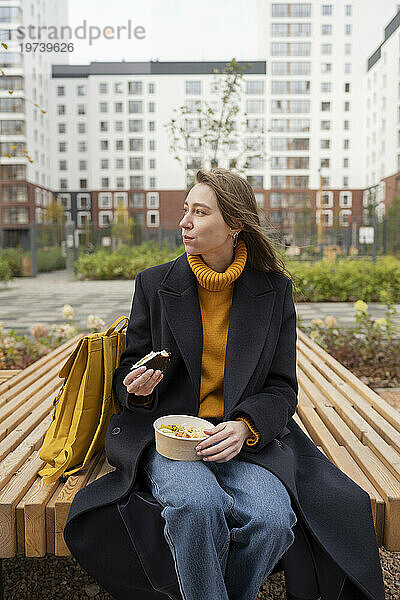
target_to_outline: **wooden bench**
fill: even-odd
[[[69,477],[66,482],[58,481],[46,487],[37,472],[45,465],[38,455],[52,416],[54,399],[62,381],[58,376],[58,372],[80,338],[82,333],[0,384],[0,532],[0,559],[17,556],[42,557],[49,553],[58,556],[71,556],[64,541],[63,531],[73,498],[80,489],[114,469],[108,462],[104,450],[98,452],[85,470]],[[400,414],[298,329],[298,365],[299,397],[298,410],[294,417],[298,424],[327,457],[370,495],[378,544],[392,551],[400,551]],[[0,580],[0,599],[2,593]]]
[[[0,384],[2,383],[11,377],[15,375],[21,371],[21,369],[10,370],[8,369],[1,369],[0,372]]]

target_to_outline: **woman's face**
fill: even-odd
[[[186,251],[190,254],[198,255],[199,254],[215,253],[223,252],[232,248],[232,229],[226,224],[218,207],[215,192],[211,187],[203,183],[197,183],[189,192],[185,200],[183,212],[183,217],[179,224],[182,230],[182,235],[191,237],[193,239],[187,240],[183,239]]]

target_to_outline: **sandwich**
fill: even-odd
[[[171,355],[171,351],[167,348],[160,351],[152,351],[134,364],[132,366],[130,370],[132,370],[145,365],[147,369],[155,369],[153,371],[160,370],[164,375],[170,361]]]

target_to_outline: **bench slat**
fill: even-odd
[[[344,380],[352,386],[356,391],[360,395],[400,433],[400,413],[357,377],[326,351],[297,327],[298,341],[301,341],[323,359],[324,363],[328,366]]]
[[[308,364],[312,364],[318,371],[323,379],[328,381],[350,402],[353,407],[378,433],[385,441],[400,452],[400,432],[372,407],[353,387],[346,382],[341,381],[339,377],[327,366],[321,365],[322,361],[317,357],[315,353],[309,350],[306,355],[306,359],[301,361],[302,366]],[[300,344],[299,349],[300,353],[303,354],[304,344]]]
[[[357,437],[361,441],[367,439],[371,448],[393,473],[393,474],[400,482],[400,454],[383,439],[377,436],[375,431],[371,425],[359,414],[348,400],[321,375],[322,374],[305,359],[301,363],[303,371],[303,377],[307,382],[308,387],[314,385],[312,396],[316,399],[319,398],[319,403],[323,406],[333,406],[344,421]],[[330,402],[323,401],[326,396]],[[395,435],[399,434],[393,430]]]
[[[56,365],[60,365],[59,370],[62,364],[69,355],[76,344],[85,334],[80,333],[46,355],[36,361],[24,369],[18,374],[4,382],[0,386],[0,407],[4,406],[8,401],[47,374],[48,371]]]

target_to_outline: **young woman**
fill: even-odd
[[[173,261],[143,270],[137,274],[125,349],[113,377],[113,388],[124,410],[112,416],[105,440],[106,456],[115,470],[82,489],[74,498],[63,534],[72,555],[118,600],[155,600],[167,597],[178,600],[255,600],[261,583],[279,566],[284,569],[287,598],[293,600],[384,600],[384,589],[369,495],[325,457],[292,418],[296,410],[298,389],[296,373],[296,318],[292,283],[261,227],[253,189],[243,177],[221,168],[197,172],[196,183],[186,196],[180,225],[186,252]],[[213,423],[207,439],[198,444],[199,461],[173,461],[155,451],[153,422],[168,413],[201,416]],[[165,376],[148,368],[130,371],[131,366],[151,350],[171,349],[172,357]]]

